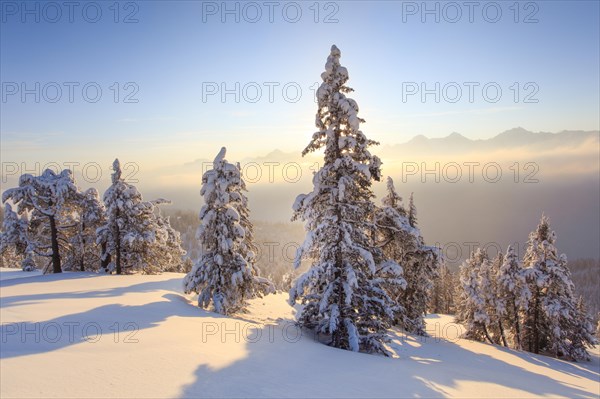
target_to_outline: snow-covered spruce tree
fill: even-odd
[[[499,301],[504,304],[504,310],[499,315],[508,329],[508,332],[512,338],[514,349],[522,349],[521,336],[522,336],[521,319],[523,314],[527,309],[528,303],[531,297],[531,293],[526,281],[526,274],[522,264],[519,260],[512,246],[509,246],[498,274],[497,289],[497,296]]]
[[[334,44],[321,77],[323,81],[317,92],[318,106],[316,125],[318,130],[302,154],[324,149],[324,164],[313,176],[313,191],[308,194],[299,195],[295,201],[293,219],[305,220],[306,240],[297,252],[295,265],[299,267],[302,257],[307,256],[311,263],[310,269],[297,279],[290,292],[290,304],[299,301],[305,305],[298,319],[299,325],[331,336],[331,345],[337,348],[358,351],[388,353],[384,346],[388,327],[393,322],[396,305],[383,288],[383,283],[404,285],[400,268],[395,262],[384,262],[382,251],[375,244],[374,208],[371,185],[373,180],[380,180],[380,159],[369,152],[368,147],[376,143],[366,138],[360,128],[357,103],[345,95],[353,90],[347,86],[348,70],[339,63],[341,52]]]
[[[478,248],[470,254],[470,257],[460,267],[460,293],[459,302],[457,307],[456,322],[464,324],[466,329],[464,334],[466,338],[482,341],[487,338],[489,342],[493,342],[487,331],[486,327],[487,319],[486,320],[485,304],[480,285],[480,275],[482,266],[488,267],[489,260],[486,253]]]
[[[576,301],[573,294],[573,285],[565,254],[559,255],[555,246],[556,236],[555,232],[550,229],[548,218],[543,216],[535,231],[530,234],[526,253],[523,262],[526,268],[528,285],[532,295],[528,305],[524,328],[525,340],[529,351],[536,353],[542,352],[548,352],[556,356],[565,356],[575,360],[589,357],[584,346],[593,344],[586,339],[586,334],[581,332],[582,327],[585,323],[578,311]]]
[[[414,203],[413,193],[412,192],[409,198],[408,214],[408,218],[410,226],[415,227],[416,227],[417,223],[417,212],[416,207]]]
[[[96,271],[100,268],[101,251],[96,242],[97,238],[96,230],[104,224],[105,220],[105,210],[104,205],[99,197],[98,191],[94,188],[89,189],[80,193],[71,214],[73,232],[69,240],[69,255],[65,260],[63,266],[63,270]]]
[[[402,199],[396,192],[392,179],[388,176],[387,183],[387,194],[382,200],[382,207],[376,211],[376,222],[379,235],[377,244],[382,248],[385,258],[393,260],[402,266],[406,283],[403,289],[398,289],[398,284],[393,284],[391,289],[385,286],[389,294],[400,306],[395,316],[395,323],[411,333],[426,335],[424,317],[433,287],[433,281],[438,271],[438,253],[435,248],[426,246],[419,230],[416,226],[416,218],[414,218],[412,226],[406,211],[402,205]],[[414,210],[414,204],[410,203]]]
[[[502,317],[506,311],[506,304],[504,300],[498,296],[498,276],[500,268],[504,260],[503,254],[500,251],[495,259],[491,261],[483,261],[480,268],[478,286],[484,303],[481,309],[481,321],[487,338],[493,343],[508,346],[504,329]]]
[[[186,269],[186,263],[183,258],[187,253],[182,247],[182,243],[180,233],[171,226],[169,217],[163,216],[158,205],[166,202],[162,200],[160,201],[151,201],[155,206],[154,216],[156,225],[156,242],[150,248],[149,258],[154,260],[153,264],[159,266],[157,271],[174,272],[189,272]]]
[[[226,161],[226,149],[222,148],[213,163],[213,169],[206,171],[203,176],[201,193],[205,203],[200,212],[201,225],[198,230],[198,237],[202,246],[202,255],[191,271],[184,279],[183,284],[185,293],[198,292],[198,306],[205,308],[213,307],[216,312],[224,314],[244,312],[248,299],[260,296],[270,290],[271,286],[258,276],[253,265],[254,255],[251,249],[253,244],[246,240],[246,234],[252,228],[249,219],[242,221],[240,211],[247,217],[247,209],[241,211],[247,204],[240,193],[243,186],[240,170],[237,166]]]
[[[112,184],[104,194],[104,201],[106,209],[106,220],[97,230],[97,242],[103,249],[102,257],[107,267],[107,271],[115,270],[118,275],[126,271],[140,271],[147,274],[152,274],[160,272],[167,268],[172,267],[172,263],[182,251],[178,237],[170,227],[168,220],[162,218],[156,209],[158,204],[166,202],[165,200],[150,201],[144,201],[139,191],[132,185],[122,180],[120,162],[116,159],[113,164]],[[109,257],[111,262],[107,264]]]
[[[28,227],[28,221],[26,213],[20,217],[13,211],[10,204],[5,204],[4,218],[2,224],[2,230],[0,234],[0,258],[2,261],[2,267],[20,267],[25,258],[28,245],[27,233]]]
[[[107,273],[114,270],[118,274],[122,274],[124,264],[132,266],[127,260],[131,248],[127,248],[127,244],[131,242],[124,239],[127,236],[131,237],[131,233],[135,226],[136,219],[143,211],[140,207],[142,200],[142,196],[135,187],[125,182],[121,175],[120,161],[116,158],[113,164],[112,185],[108,188],[103,197],[106,211],[106,218],[105,222],[97,231],[98,236],[97,241],[103,249],[102,258],[105,259],[110,257],[111,263],[107,265]]]
[[[568,349],[567,356],[572,359],[576,359],[591,360],[586,348],[591,348],[598,343],[598,341],[595,336],[593,321],[587,310],[583,297],[581,295],[578,299],[576,307],[576,316],[571,320],[570,327],[571,332],[569,336],[570,345]]]
[[[61,237],[61,230],[68,227],[71,216],[70,209],[78,198],[78,189],[74,182],[72,172],[64,169],[59,175],[47,168],[40,176],[34,176],[30,174],[25,174],[20,177],[18,187],[9,189],[4,192],[2,198],[3,202],[10,200],[17,205],[17,213],[22,214],[26,212],[31,212],[30,231],[34,233],[29,235],[29,249],[37,255],[51,258],[53,273],[61,273],[61,242],[68,242],[67,238]]]

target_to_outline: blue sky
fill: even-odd
[[[456,131],[470,138],[487,138],[519,125],[531,131],[594,130],[599,128],[599,1],[520,2],[518,20],[516,24],[514,2],[478,2],[470,23],[467,9],[459,3],[463,17],[452,23],[456,11],[445,2],[427,2],[427,7],[440,7],[440,23],[430,14],[421,22],[423,2],[322,2],[274,3],[273,23],[269,22],[268,8],[261,0],[248,7],[245,2],[228,2],[226,7],[239,10],[239,24],[231,13],[221,22],[222,2],[180,1],[121,2],[116,24],[113,2],[96,2],[83,14],[84,1],[74,11],[72,24],[65,5],[59,1],[63,13],[56,23],[49,22],[56,14],[42,2],[25,2],[32,9],[39,7],[39,22],[21,8],[23,3],[2,1],[0,72],[3,92],[0,128],[2,161],[22,162],[73,159],[106,162],[116,156],[157,166],[209,157],[225,144],[236,157],[264,154],[276,148],[288,151],[301,151],[312,133],[316,107],[311,90],[318,81],[332,43],[342,49],[342,63],[350,71],[350,83],[367,124],[362,126],[367,135],[386,144],[401,143],[418,134],[439,138]],[[440,103],[430,94],[423,102],[419,94],[403,97],[403,89],[424,85],[432,90],[439,81]],[[206,95],[203,88],[225,85],[232,90],[239,83],[240,102],[234,96]],[[90,81],[102,89],[102,96],[96,104],[85,101],[81,88]],[[18,84],[33,88],[39,82],[40,103],[32,95],[8,94]],[[481,87],[490,83],[503,90],[498,102],[487,101]],[[45,100],[55,96],[51,83],[45,97],[42,88],[52,81],[62,87],[62,96],[55,104]],[[476,82],[473,101],[469,103],[466,82]],[[64,82],[76,82],[72,104]],[[453,81],[462,89],[462,98],[455,103],[448,101],[456,96]],[[137,89],[137,103],[124,103],[125,96]],[[254,23],[245,21],[256,17],[254,5],[258,5],[263,15]],[[275,85],[273,101],[268,101],[268,84]],[[503,13],[495,24],[487,21],[496,18],[495,3]],[[87,22],[95,17],[96,7],[103,11],[97,23]],[[256,102],[247,101],[256,97],[256,86],[261,87],[262,97]],[[291,23],[298,7],[303,11],[297,23]],[[122,23],[131,12],[138,23]],[[323,23],[326,16],[331,14],[338,23]],[[281,90],[288,83],[288,101]],[[298,86],[303,94],[293,103]],[[523,102],[529,93],[536,103]],[[115,103],[115,81],[120,89]],[[528,16],[538,23],[523,23]],[[450,90],[443,97],[444,84]],[[315,8],[320,12],[315,23]],[[516,87],[520,93],[515,103]]]

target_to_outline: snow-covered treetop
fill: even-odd
[[[226,151],[226,147],[222,147],[220,151],[215,158],[213,162],[213,166],[215,169],[219,168],[222,163],[227,161],[225,159]]]
[[[414,206],[414,201],[413,194],[415,194],[411,192],[411,194],[409,198],[408,212],[408,216],[409,222],[412,227],[416,227],[417,223],[417,212],[415,204]]]
[[[46,169],[40,176],[36,176],[29,174],[22,174],[19,180],[19,186],[5,191],[2,196],[2,201],[5,202],[10,199],[13,203],[18,204],[18,213],[21,214],[26,211],[35,210],[47,216],[51,216],[69,199],[77,196],[79,191],[74,181],[73,174],[70,169],[66,169],[57,174],[52,169]]]
[[[341,51],[333,44],[325,66],[325,70],[321,75],[323,82],[317,91],[318,109],[315,122],[316,126],[319,130],[313,134],[312,140],[304,150],[303,155],[325,147],[325,157],[326,162],[339,159],[341,155],[344,159],[339,160],[340,164],[348,164],[353,163],[352,167],[364,174],[367,179],[379,180],[381,162],[379,158],[371,155],[366,148],[378,142],[367,139],[360,129],[360,123],[365,121],[358,116],[359,107],[353,99],[347,98],[345,94],[354,90],[345,85],[349,78],[347,69],[340,64]]]
[[[382,202],[383,205],[392,207],[396,209],[400,208],[402,205],[402,198],[397,192],[394,185],[393,179],[390,177],[388,177],[386,182],[387,192],[385,197],[383,197]]]
[[[226,148],[222,147],[220,151],[215,158],[213,162],[213,169],[206,171],[203,176],[202,183],[203,183],[200,194],[204,197],[205,204],[213,204],[217,207],[224,206],[233,201],[241,201],[239,191],[237,188],[241,186],[241,172],[237,165],[230,163],[225,159],[226,153]],[[201,211],[201,219],[204,212]]]
[[[149,203],[141,203],[143,199],[141,194],[136,187],[126,182],[122,179],[122,173],[119,160],[115,159],[113,163],[112,184],[105,192],[103,198],[109,212],[118,209],[124,209],[135,205],[140,207],[151,206],[153,205]]]
[[[118,161],[118,158],[114,160],[112,167],[113,167],[112,181],[113,185],[121,180],[121,175],[122,173],[119,160]]]
[[[548,217],[542,215],[539,223],[535,230],[530,233],[529,237],[527,250],[523,260],[527,267],[531,267],[541,262],[543,267],[548,267],[546,263],[551,262],[562,261],[566,262],[566,257],[563,255],[559,256],[555,246],[556,238],[556,233],[551,230]]]

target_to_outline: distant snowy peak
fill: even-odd
[[[461,133],[454,132],[452,133],[446,137],[446,140],[459,141],[468,141],[468,139],[460,134]]]
[[[511,148],[531,146],[542,146],[547,148],[558,147],[571,147],[580,145],[588,141],[600,141],[600,131],[564,131],[556,133],[540,132],[532,132],[520,127],[518,127],[501,133],[491,138],[474,140],[468,138],[456,132],[442,138],[428,138],[423,135],[416,136],[407,142],[385,147],[389,149],[400,150],[421,151],[442,150],[446,151],[450,149],[475,150],[490,149]]]

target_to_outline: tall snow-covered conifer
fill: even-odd
[[[272,287],[266,280],[259,277],[254,266],[254,245],[251,241],[251,224],[248,217],[247,198],[240,192],[245,188],[239,167],[225,160],[226,149],[222,148],[213,163],[213,169],[206,171],[203,176],[201,193],[205,203],[200,212],[201,225],[198,230],[198,237],[202,246],[202,256],[183,280],[185,293],[198,292],[198,306],[205,308],[213,307],[216,312],[226,314],[244,311],[248,300],[270,291]]]
[[[360,123],[365,121],[358,116],[358,104],[345,95],[353,90],[347,86],[348,70],[340,64],[340,50],[333,45],[321,77],[323,81],[317,92],[318,108],[316,119],[317,129],[302,155],[324,149],[324,165],[313,175],[313,192],[298,196],[293,207],[295,219],[303,219],[308,233],[304,243],[297,253],[296,267],[305,255],[310,259],[311,268],[298,278],[290,291],[290,303],[300,301],[305,305],[298,319],[300,325],[330,335],[332,346],[348,350],[387,353],[384,344],[387,329],[394,318],[395,304],[383,287],[384,282],[402,284],[401,269],[395,262],[385,262],[382,251],[375,245],[374,207],[371,185],[373,180],[380,180],[380,159],[369,152],[368,147],[376,143],[366,137],[360,129]],[[381,274],[399,276],[382,278]]]

